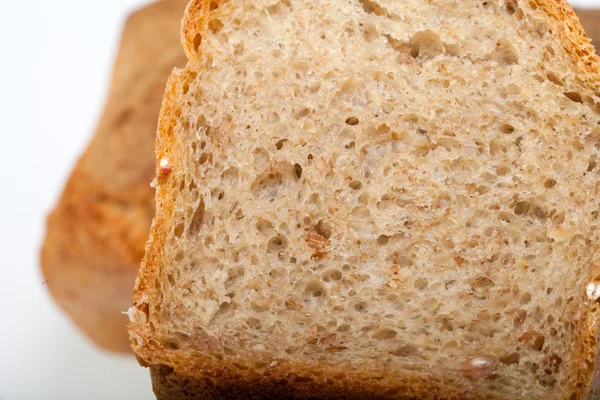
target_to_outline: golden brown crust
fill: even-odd
[[[46,238],[41,253],[41,267],[51,294],[74,321],[94,342],[107,349],[124,352],[130,352],[125,326],[128,319],[120,313],[130,305],[131,290],[144,249],[145,243],[154,211],[153,190],[149,187],[155,172],[153,152],[157,117],[167,76],[175,66],[184,64],[185,59],[179,43],[179,27],[186,0],[165,0],[149,6],[130,16],[124,30],[103,115],[88,147],[78,162],[57,205],[48,218]]]
[[[570,57],[577,70],[581,75],[582,80],[591,84],[595,84],[598,82],[599,60],[589,39],[585,33],[583,28],[575,12],[566,0],[530,0],[529,3],[531,8],[538,8],[546,13],[554,22],[554,30],[561,40],[565,50]]]
[[[591,44],[595,46],[600,42],[600,10],[591,9],[576,9],[576,14],[587,35],[592,40]],[[600,353],[596,352],[596,355],[594,363],[595,369],[591,381],[592,382],[590,390],[585,399],[591,400],[600,398]],[[589,377],[584,377],[584,381],[590,379]],[[592,347],[594,348],[598,345],[594,345]],[[598,339],[596,337],[596,344]]]
[[[254,399],[258,400],[273,399],[308,399],[312,398],[356,400],[369,399],[392,399],[405,400],[418,399],[422,400],[431,399],[483,399],[473,393],[453,391],[451,387],[444,384],[432,384],[423,379],[416,378],[408,379],[399,386],[397,381],[392,385],[386,379],[362,379],[355,377],[349,377],[341,380],[328,378],[314,380],[302,373],[306,371],[292,370],[274,376],[269,374],[265,376],[253,373],[236,373],[225,367],[202,379],[185,377],[176,373],[173,368],[163,365],[150,366],[154,392],[159,400],[163,400]]]
[[[139,306],[137,311],[146,314],[131,325],[132,345],[137,354],[150,366],[155,393],[159,399],[268,398],[311,398],[317,392],[320,398],[347,398],[458,399],[481,398],[474,394],[459,391],[452,381],[437,384],[417,378],[396,377],[392,385],[389,381],[390,375],[376,382],[356,376],[329,383],[325,380],[304,381],[315,372],[309,364],[301,364],[269,370],[261,374],[248,364],[244,365],[243,372],[235,371],[235,367],[227,360],[216,363],[198,356],[166,349],[152,337],[143,321],[147,320],[148,312],[140,304],[160,304],[160,294],[154,288],[155,280],[161,275],[161,249],[168,235],[166,222],[172,211],[172,203],[169,197],[167,185],[161,185],[156,195],[157,207],[160,211],[152,226],[152,233],[146,251],[146,257],[134,291],[134,304]],[[578,74],[579,80],[583,83],[596,86],[598,81],[598,59],[574,12],[565,0],[529,0],[531,6],[542,11],[552,18],[553,29],[558,35]],[[177,105],[177,88],[185,82],[188,72],[184,70],[172,74],[168,83],[159,124],[157,143],[157,160],[167,156],[176,169],[179,162],[177,155],[170,153],[173,129],[176,123]],[[217,6],[222,2],[206,0],[192,0],[187,8],[182,29],[182,42],[188,58],[193,64],[201,37],[197,34],[206,30],[206,13],[212,3]],[[590,345],[595,356],[596,327],[591,324],[581,325],[581,354],[575,357],[583,362],[590,358]],[[589,368],[574,373],[577,382],[581,382],[581,397],[597,398],[590,386],[593,370]],[[333,376],[332,372],[328,371],[321,376]],[[394,392],[385,391],[394,386]],[[169,179],[167,175],[158,179]],[[367,376],[371,371],[365,370]]]

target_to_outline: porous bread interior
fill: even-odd
[[[384,369],[435,379],[450,375],[466,389],[497,398],[579,398],[595,356],[589,327],[598,309],[585,298],[585,287],[598,274],[598,157],[600,133],[595,91],[576,79],[578,74],[545,13],[526,3],[496,1],[242,0],[223,4],[211,3],[205,32],[196,36],[197,55],[176,76],[177,121],[167,152],[172,172],[156,181],[171,192],[170,207],[157,207],[170,232],[162,248],[155,290],[161,295],[150,302],[148,326],[164,348],[181,352],[197,348],[219,357],[277,360],[304,359],[358,371],[367,360],[383,364]],[[469,367],[474,359],[486,360],[483,371]]]

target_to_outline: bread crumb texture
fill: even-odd
[[[598,247],[600,122],[596,56],[567,3],[541,1],[241,0],[226,2],[191,1],[184,19],[183,39],[190,63],[171,76],[162,110],[156,157],[170,160],[170,173],[157,177],[157,213],[135,294],[131,331],[133,347],[149,365],[168,365],[184,378],[216,382],[233,377],[286,382],[291,396],[296,388],[355,385],[387,397],[525,399],[581,399],[589,392],[595,363],[598,305],[585,291],[600,276]]]

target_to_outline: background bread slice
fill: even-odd
[[[184,64],[185,57],[180,44],[180,24],[187,0],[164,0],[150,5],[134,13],[128,18],[123,34],[104,111],[92,140],[75,167],[59,201],[47,220],[47,232],[41,254],[41,267],[51,294],[64,311],[69,314],[78,327],[100,346],[109,350],[130,352],[126,329],[127,318],[121,314],[130,305],[132,288],[143,252],[154,210],[154,191],[149,185],[155,174],[154,149],[156,126],[166,78],[173,68]]]
[[[161,173],[156,180],[157,210],[130,311],[132,345],[144,364],[151,367],[155,389],[160,398],[263,397],[579,399],[590,393],[597,349],[598,304],[590,300],[587,286],[599,276],[598,225],[598,60],[571,9],[565,2],[443,1],[204,1],[189,3],[182,32],[189,65],[170,76],[159,122],[157,152]]]

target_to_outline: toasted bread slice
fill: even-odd
[[[600,286],[598,163],[600,140],[598,93],[598,59],[571,8],[563,1],[302,0],[212,1],[193,0],[188,6],[183,24],[183,42],[189,63],[169,78],[160,118],[157,143],[156,213],[130,312],[132,346],[143,364],[150,367],[158,399],[253,398],[594,399],[593,380],[596,363]]]

